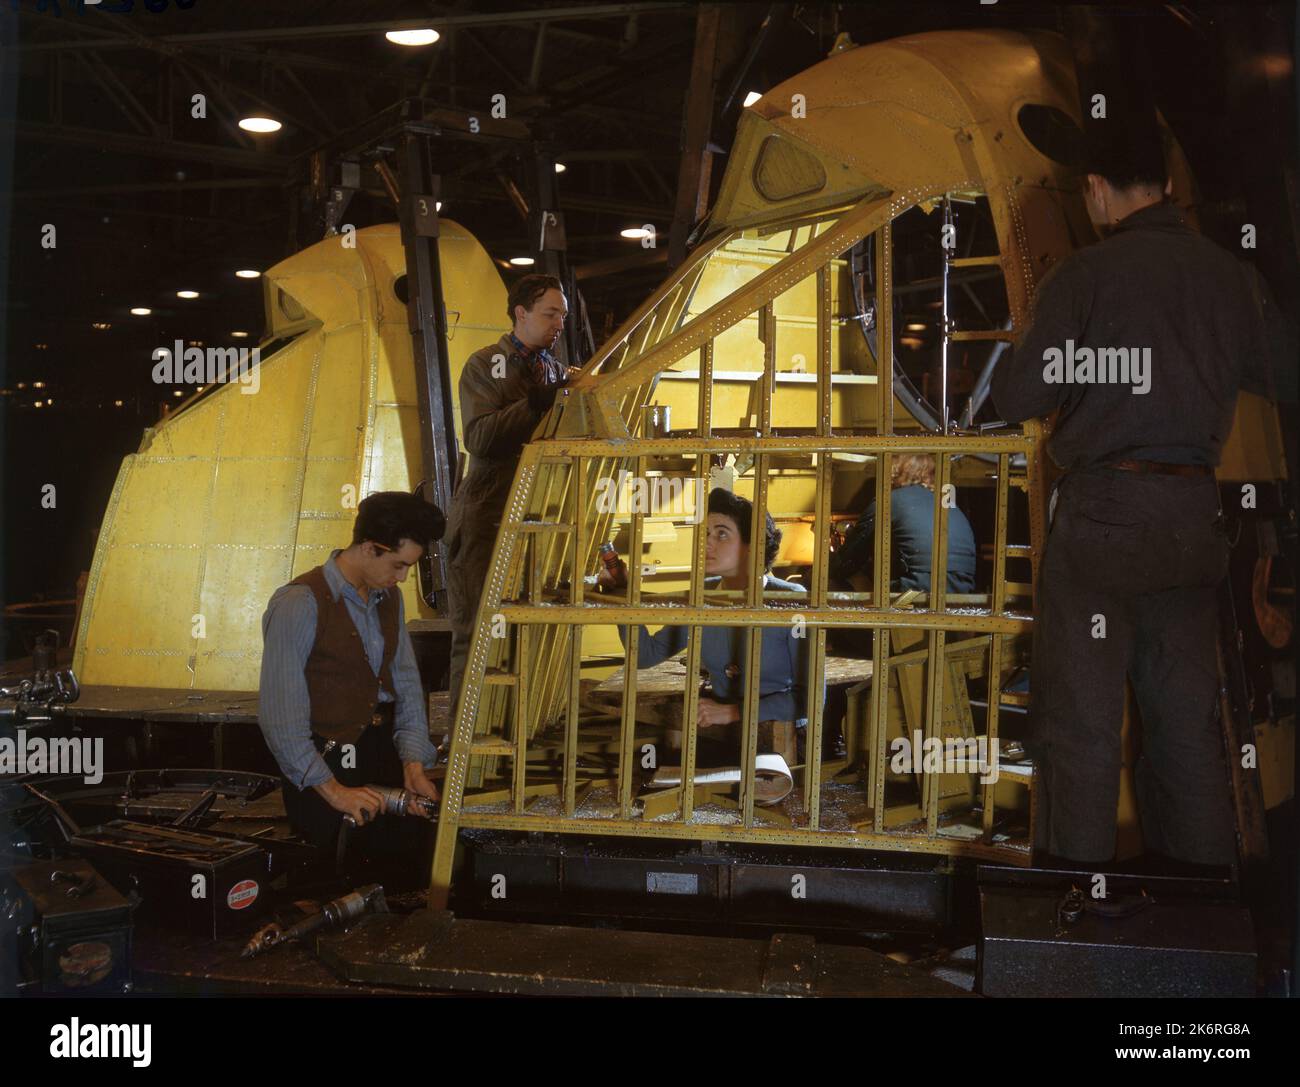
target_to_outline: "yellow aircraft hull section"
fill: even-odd
[[[356,503],[374,490],[411,490],[422,476],[415,367],[406,306],[393,290],[406,259],[396,223],[360,229],[354,249],[331,237],[282,262],[263,275],[268,327],[258,383],[213,385],[145,434],[138,452],[124,458],[99,536],[77,634],[74,668],[83,684],[244,691],[257,690],[262,649],[260,619],[273,590],[349,543]],[[453,390],[467,356],[506,331],[506,290],[490,257],[468,230],[444,219],[439,244],[446,303]],[[413,576],[402,587],[408,619],[432,617]]]
[[[1056,34],[997,31],[932,32],[841,52],[774,88],[743,112],[706,237],[598,351],[524,454],[502,519],[454,721],[431,884],[431,906],[447,902],[459,828],[908,851],[1029,863],[1033,777],[1008,763],[996,787],[943,768],[910,768],[911,796],[890,795],[887,741],[894,733],[997,741],[1001,706],[1024,708],[1025,692],[1001,689],[1024,660],[1052,477],[1044,420],[985,433],[931,434],[904,407],[888,367],[865,352],[847,260],[860,242],[875,262],[874,320],[895,326],[894,287],[914,287],[940,270],[907,273],[894,250],[896,221],[942,214],[942,201],[987,201],[992,231],[951,266],[996,268],[1010,321],[952,328],[949,345],[1013,341],[1028,319],[1034,288],[1053,264],[1095,238],[1075,179],[1038,124],[1078,118],[1077,86],[1068,44]],[[750,597],[718,601],[703,588],[704,538],[687,515],[729,459],[734,489],[770,512],[788,533],[777,566],[804,565],[797,606],[809,643],[806,763],[783,810],[755,804],[754,758],[759,744],[757,661],[764,629],[792,623],[792,602],[760,596],[761,550],[750,571]],[[943,481],[986,490],[992,508],[992,578],[978,592],[953,598],[938,584],[924,603],[889,590],[888,458],[910,451],[936,454],[935,569],[944,569],[947,544]],[[673,793],[648,791],[641,772],[647,744],[693,777],[699,726],[700,629],[746,626],[739,789],[726,806],[688,786]],[[828,630],[874,628],[870,684],[857,686],[859,730],[845,724],[851,758],[827,759],[821,741]],[[627,666],[617,685],[603,683],[625,657],[614,626],[627,624],[631,660],[639,624],[695,626],[682,663],[681,700],[653,724],[642,703],[639,670]],[[850,595],[828,587],[829,527],[837,515],[859,514],[873,492],[878,513],[873,583]],[[1272,479],[1285,474],[1266,419],[1268,405],[1242,396],[1238,444],[1225,459],[1225,475]],[[625,588],[597,595],[587,584],[605,540],[612,540],[630,569]],[[1195,186],[1176,143],[1169,150],[1174,198],[1194,221]],[[1136,819],[1127,791],[1119,813],[1123,854]],[[984,683],[988,707],[977,725],[968,682]],[[648,485],[625,497],[609,484],[622,471]],[[592,699],[592,680],[618,701]],[[651,481],[672,500],[654,499]]]

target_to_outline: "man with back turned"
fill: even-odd
[[[1167,177],[1159,142],[1147,147],[1094,157],[1085,176],[1085,201],[1102,240],[1061,260],[1038,286],[1031,323],[994,376],[991,395],[1002,418],[1014,423],[1060,410],[1047,450],[1065,473],[1058,486],[1037,588],[1031,692],[1032,744],[1041,780],[1035,843],[1038,852],[1086,866],[1109,863],[1115,848],[1126,674],[1141,710],[1143,755],[1136,768],[1143,836],[1149,852],[1187,865],[1229,865],[1236,859],[1236,840],[1217,704],[1217,586],[1227,572],[1228,552],[1214,471],[1231,428],[1239,384],[1261,391],[1266,352],[1259,315],[1244,269],[1231,255],[1188,227],[1166,197]]]

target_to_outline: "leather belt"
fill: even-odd
[[[1106,463],[1103,467],[1144,474],[1160,474],[1184,477],[1207,476],[1213,474],[1213,469],[1210,465],[1178,464],[1146,460],[1137,460],[1128,459]]]

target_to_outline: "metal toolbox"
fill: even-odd
[[[12,870],[21,900],[20,910],[26,922],[18,927],[18,962],[23,984],[39,983],[42,993],[106,993],[130,991],[132,922],[130,903],[84,859],[68,858],[64,860],[36,862]]]
[[[117,820],[78,832],[67,845],[89,859],[124,893],[135,891],[142,899],[141,916],[160,926],[180,928],[216,941],[244,931],[265,909],[271,875],[271,854],[250,841],[182,828]]]

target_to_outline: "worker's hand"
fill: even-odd
[[[417,761],[403,763],[404,786],[408,791],[428,798],[434,801],[438,800],[439,796],[437,788],[429,778],[423,765]],[[420,817],[432,819],[431,815],[426,814],[419,806],[412,806],[407,809]]]
[[[699,727],[704,728],[736,722],[740,719],[740,708],[737,704],[721,703],[709,698],[699,698],[697,720]]]
[[[530,406],[534,412],[541,414],[549,411],[554,403],[560,386],[530,385],[527,391],[527,398]]]
[[[332,777],[328,782],[313,787],[333,809],[350,817],[359,826],[371,821],[382,812],[382,800],[378,793],[367,787],[346,787]]]
[[[602,563],[596,574],[596,584],[600,591],[624,588],[627,586],[627,579],[625,574],[617,577],[608,570]]]
[[[567,387],[576,392],[580,392],[587,391],[595,387],[599,379],[598,375],[592,374],[581,376],[581,370],[571,374]]]

